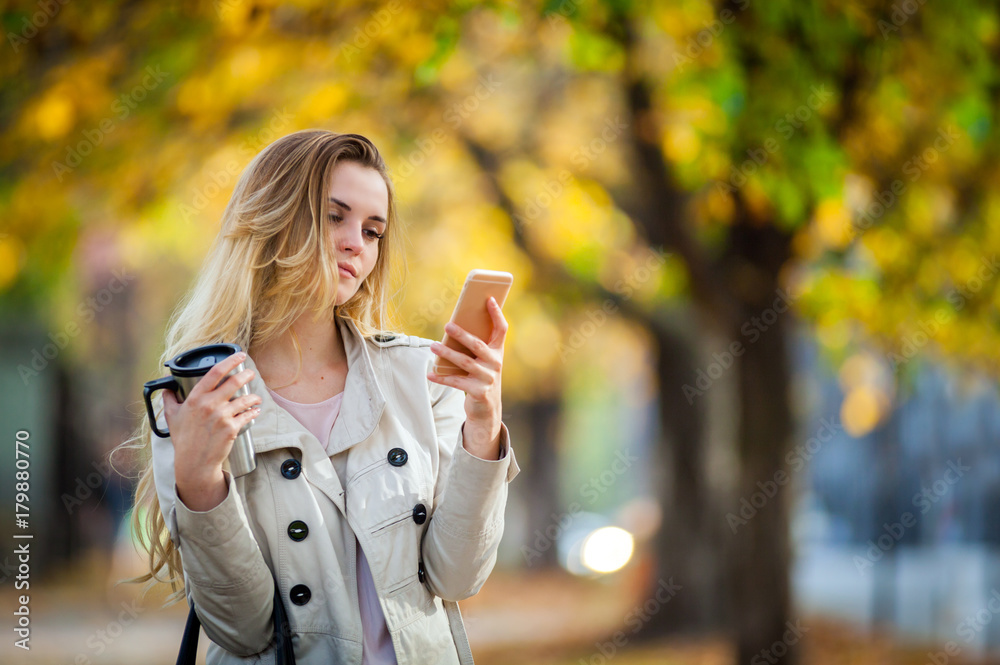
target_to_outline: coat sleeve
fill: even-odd
[[[172,539],[180,554],[187,598],[191,602],[209,638],[224,649],[240,656],[248,656],[266,650],[272,642],[274,629],[272,617],[274,580],[251,530],[231,474],[224,472],[228,486],[227,496],[219,505],[208,511],[192,511],[177,496],[174,474],[174,448],[171,440],[152,435],[154,477],[160,508]]]
[[[440,460],[434,498],[435,508],[424,536],[422,554],[429,589],[444,600],[458,601],[477,594],[494,567],[498,547],[502,536],[508,484],[519,472],[506,425],[501,423],[499,461],[483,460],[469,453],[463,446],[464,405],[465,393],[455,388],[429,382]]]

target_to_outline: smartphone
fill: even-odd
[[[450,321],[484,341],[488,342],[492,334],[493,324],[487,305],[488,300],[491,295],[502,308],[513,280],[512,274],[507,272],[479,269],[474,269],[468,273]],[[436,374],[466,376],[468,372],[438,355],[433,368]],[[474,353],[445,333],[441,344],[475,358]]]

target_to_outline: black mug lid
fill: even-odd
[[[219,343],[198,347],[179,354],[165,364],[174,376],[203,376],[217,363],[242,349],[239,345],[231,343]]]

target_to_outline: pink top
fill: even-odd
[[[363,642],[362,665],[397,665],[397,660],[377,594],[369,565],[356,538],[357,585],[363,632]],[[303,404],[291,401],[268,389],[273,399],[294,417],[319,440],[329,453],[330,434],[340,410],[343,392],[319,403]],[[343,469],[347,451],[334,455],[335,467],[344,483]]]

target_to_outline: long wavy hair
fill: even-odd
[[[403,267],[403,240],[397,219],[393,185],[378,149],[365,136],[310,129],[288,134],[264,148],[241,174],[223,214],[221,228],[194,283],[169,320],[160,365],[187,349],[212,343],[235,342],[246,350],[268,343],[289,332],[300,357],[296,378],[301,370],[301,351],[290,325],[301,315],[315,309],[316,317],[342,317],[353,321],[365,337],[390,330],[387,308],[390,287]],[[350,299],[338,306],[335,301],[339,278],[334,249],[328,241],[329,186],[332,170],[342,161],[351,161],[378,171],[388,187],[388,221],[373,270]],[[130,524],[148,558],[149,573],[121,582],[146,583],[142,596],[158,583],[169,583],[172,591],[167,606],[183,598],[184,581],[180,556],[170,536],[159,506],[152,470],[151,428],[147,415],[141,424],[121,447],[136,451],[140,470]]]

